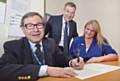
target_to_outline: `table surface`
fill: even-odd
[[[68,78],[63,78],[49,77],[44,77],[37,80],[38,81],[120,81],[120,69],[118,70],[112,71],[104,74],[93,77],[86,79],[82,80],[74,77]],[[120,62],[116,61],[111,61],[113,62],[101,62],[102,64],[106,64],[111,65],[120,66]]]

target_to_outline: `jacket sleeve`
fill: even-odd
[[[75,21],[74,24],[74,33],[73,38],[78,36],[77,27],[77,25]]]
[[[69,62],[72,58],[70,54],[63,54],[63,53],[59,48],[56,44],[55,50],[56,49],[55,51],[57,52],[54,54],[55,58],[54,56],[55,60],[55,66],[60,67],[68,67],[69,66]]]
[[[18,57],[21,55],[17,55],[11,45],[10,47],[10,44],[6,43],[5,43],[4,46],[4,53],[2,57],[0,59],[0,81],[25,81],[23,80],[28,81],[36,81],[37,77],[38,79],[38,74],[40,67],[41,66],[29,64],[20,63],[18,60],[22,58]]]
[[[45,28],[45,35],[51,35],[52,33],[52,27],[51,23],[53,19],[53,17],[52,15],[46,23]]]

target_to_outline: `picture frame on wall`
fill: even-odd
[[[4,24],[5,22],[6,9],[6,6],[7,0],[0,0],[0,24]]]

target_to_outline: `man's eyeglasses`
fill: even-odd
[[[26,24],[23,26],[30,30],[34,29],[36,26],[39,30],[40,29],[44,27],[44,24],[42,23],[35,24],[30,23]]]

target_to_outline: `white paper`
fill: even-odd
[[[75,72],[76,74],[77,72],[77,76],[76,77],[83,80],[84,79],[85,79],[99,75],[109,72],[115,70],[120,69],[120,67],[118,66],[107,65],[103,64],[95,63],[91,63],[89,64],[85,64],[84,68],[81,70],[76,70],[72,68]]]
[[[23,32],[21,31],[20,24],[21,19],[23,15],[29,11],[30,5],[30,1],[28,0],[10,0],[10,8],[9,6],[10,10],[10,13],[11,11],[10,16],[10,17],[8,29],[8,35],[11,36],[16,37],[20,37],[24,36]]]

